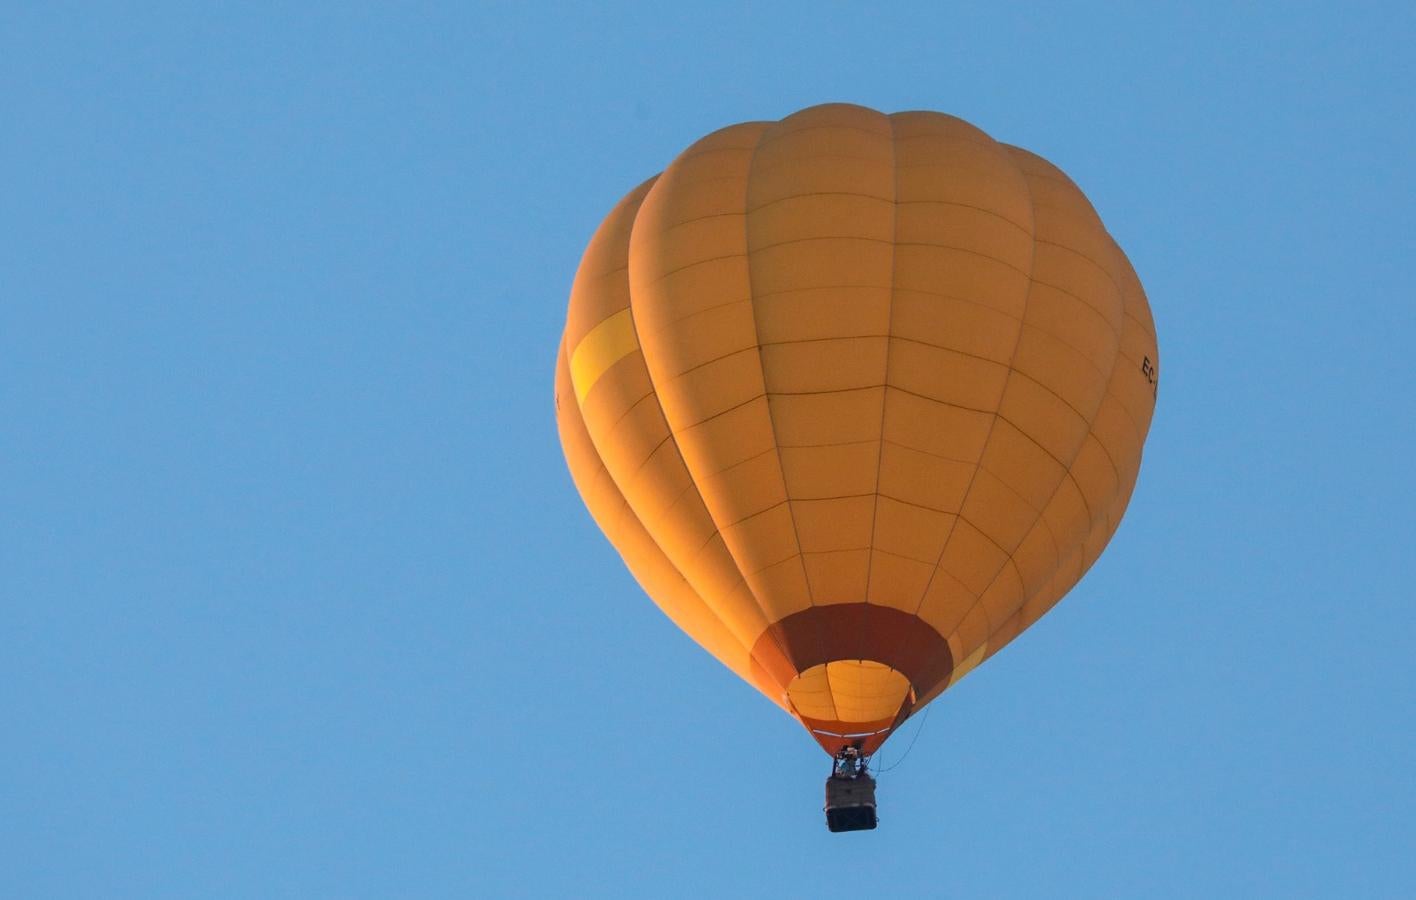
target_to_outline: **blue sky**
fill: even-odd
[[[10,4],[0,21],[0,594],[0,894],[8,897],[629,895],[1408,896],[1416,889],[1412,589],[1416,212],[1416,12],[1396,2],[1343,4],[714,4],[710,5],[340,4]],[[615,200],[708,130],[832,100],[948,111],[1055,161],[1085,188],[1147,285],[1160,335],[1164,379],[1140,483],[1124,526],[1098,566],[1051,615],[935,705],[905,764],[881,777],[882,826],[870,834],[828,835],[819,812],[827,759],[797,726],[680,636],[639,592],[578,501],[560,458],[552,412],[553,363],[567,291],[584,242]],[[884,750],[887,766],[915,736],[912,724]]]

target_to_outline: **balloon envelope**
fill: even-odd
[[[622,200],[594,233],[574,281],[557,367],[556,402],[561,440],[573,478],[592,515],[651,599],[700,645],[803,724],[828,753],[853,744],[869,754],[905,720],[1034,623],[1079,580],[1115,532],[1134,486],[1154,405],[1159,365],[1153,320],[1140,282],[1082,192],[1055,166],[951,116],[929,112],[885,113],[833,103],[803,110],[780,121],[737,124],[706,136]]]

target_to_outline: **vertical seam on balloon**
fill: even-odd
[[[815,607],[814,594],[805,561],[800,533],[791,499],[791,492],[785,477],[785,470],[771,402],[771,393],[766,383],[765,361],[762,355],[757,301],[753,278],[753,265],[749,230],[750,224],[749,200],[753,173],[758,153],[767,135],[779,122],[763,129],[749,156],[743,194],[743,241],[748,283],[748,292],[753,321],[754,340],[759,362],[759,372],[762,378],[769,426],[778,461],[778,468],[787,502],[787,507],[795,541],[809,607]],[[836,712],[834,696],[830,694],[828,681],[828,694],[831,698],[832,711]],[[795,663],[783,648],[784,657],[795,667]],[[820,651],[823,646],[818,636],[818,655],[825,655]],[[768,631],[770,635],[774,623],[769,623]]]
[[[1032,234],[1027,271],[1028,286],[1012,352],[1007,367],[1008,371],[973,472],[960,503],[959,510],[945,535],[939,555],[914,610],[916,616],[920,612],[937,573],[973,488],[1001,412],[1001,407],[1023,337],[1023,327],[1026,321],[1027,310],[1033,294],[1033,272],[1036,255],[1036,205],[1028,178],[1004,146],[995,142],[1000,152],[1021,178],[1028,195]]]
[[[883,383],[880,399],[880,413],[877,434],[877,464],[875,476],[870,535],[870,550],[867,555],[864,606],[869,607],[880,505],[880,482],[883,463],[884,428],[890,380],[890,351],[893,344],[893,318],[896,274],[899,204],[898,149],[896,145],[896,133],[894,117],[886,115],[890,130],[892,197],[892,230],[891,241],[890,288],[887,298],[886,337]],[[861,646],[868,646],[869,615],[863,615]]]

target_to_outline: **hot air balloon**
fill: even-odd
[[[647,594],[694,641],[795,718],[834,760],[826,810],[833,831],[875,827],[874,794],[867,759],[901,724],[1040,619],[1084,575],[1111,538],[1132,495],[1155,402],[1159,364],[1153,319],[1140,280],[1082,192],[1060,169],[1026,150],[1003,144],[959,118],[933,112],[882,113],[850,104],[809,107],[778,121],[735,124],[700,139],[616,205],[593,235],[574,280],[557,366],[556,403],[560,437],[573,479],[591,514]]]

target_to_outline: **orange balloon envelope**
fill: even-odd
[[[1153,320],[1137,275],[1080,190],[1052,164],[951,116],[930,112],[881,113],[858,106],[835,104],[807,108],[780,121],[739,123],[705,137],[618,203],[594,234],[574,281],[557,369],[556,402],[561,440],[573,479],[592,515],[649,596],[695,641],[804,725],[826,751],[871,753],[904,721],[1039,619],[1082,577],[1115,532],[1134,487],[1154,406],[1159,362]]]

